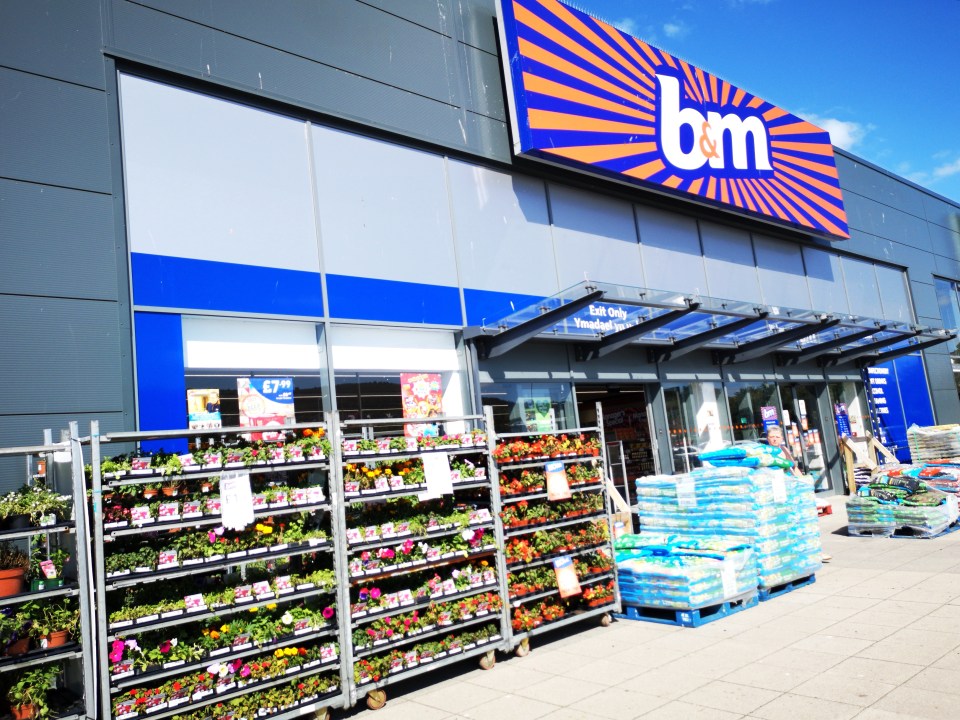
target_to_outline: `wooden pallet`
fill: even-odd
[[[758,593],[760,601],[768,601],[803,587],[813,584],[815,581],[815,575],[810,575],[799,578],[767,588],[760,588]]]

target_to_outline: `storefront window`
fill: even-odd
[[[191,427],[203,427],[203,422],[218,422],[212,418],[219,412],[219,421],[224,427],[266,424],[272,425],[296,422],[323,422],[323,412],[330,409],[329,393],[326,387],[326,365],[321,326],[311,323],[194,316],[184,316],[182,321],[185,388],[187,392],[185,402]],[[254,398],[241,408],[240,395],[250,396],[252,386]],[[292,404],[289,399],[288,387],[292,390]]]
[[[759,441],[765,438],[762,408],[773,408],[777,420],[776,424],[780,424],[780,403],[777,385],[771,382],[760,382],[756,383],[739,382],[726,384],[733,439],[735,441]]]
[[[343,421],[445,417],[460,417],[467,414],[462,348],[458,347],[452,333],[439,331],[424,331],[345,326],[335,326],[330,328],[337,407]],[[406,426],[407,432],[448,433],[463,432],[463,422],[454,422],[438,427],[427,424]],[[404,432],[405,426],[399,423],[370,426],[375,435],[391,435]],[[359,424],[345,428],[347,436],[361,433],[362,428]]]
[[[704,382],[683,384],[667,385],[663,387],[674,468],[674,472],[688,472],[699,465],[698,453],[723,447],[730,440],[730,423],[726,405],[723,400],[720,384]]]
[[[539,383],[511,382],[485,384],[481,385],[482,404],[493,408],[495,430],[499,432],[545,431],[576,427],[573,392],[570,383]]]

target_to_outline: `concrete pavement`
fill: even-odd
[[[836,498],[834,514],[820,518],[824,547],[834,557],[811,585],[695,630],[624,620],[605,628],[593,621],[532,640],[532,652],[524,658],[501,656],[493,670],[483,671],[468,661],[430,676],[389,687],[387,707],[373,713],[362,704],[346,715],[367,720],[445,720],[454,718],[528,720],[743,720],[945,720],[960,717],[960,531],[930,540],[847,537],[843,498]]]

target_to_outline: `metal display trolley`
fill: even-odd
[[[83,488],[83,468],[76,423],[71,423],[71,437],[59,443],[53,443],[47,430],[45,445],[0,449],[0,463],[15,465],[24,461],[24,487],[4,497],[4,529],[0,529],[0,545],[6,576],[12,568],[18,575],[0,598],[0,629],[3,654],[0,658],[0,687],[8,693],[13,718],[43,716],[63,720],[97,717],[93,690],[94,646],[89,619],[91,596],[86,557],[89,547],[76,539],[88,537]],[[12,509],[22,515],[10,516],[5,512]]]
[[[98,601],[96,612],[101,700],[98,718],[172,718],[267,717],[279,720],[310,714],[325,719],[331,707],[344,707],[349,679],[340,652],[344,642],[337,600],[341,534],[333,530],[331,518],[342,515],[330,482],[329,442],[324,425],[298,424],[284,427],[277,436],[251,440],[251,428],[101,434],[93,422],[90,435],[93,524],[96,553],[93,564]],[[171,453],[139,451],[105,459],[108,446],[166,445]]]
[[[503,593],[509,600],[508,645],[520,657],[529,653],[531,636],[596,616],[604,626],[611,623],[611,613],[621,610],[612,539],[611,505],[606,482],[605,442],[602,428],[591,427],[547,432],[537,431],[491,435],[492,452],[495,463],[501,510],[497,517],[498,533],[503,539]],[[492,408],[487,408],[488,426],[493,427]],[[596,417],[603,417],[599,403]]]
[[[482,415],[414,420],[362,420],[337,423],[342,436],[335,438],[335,454],[342,471],[345,512],[338,518],[348,560],[339,568],[349,640],[344,655],[354,674],[349,699],[351,706],[365,697],[368,708],[377,709],[386,704],[386,686],[477,656],[483,670],[495,666],[495,649],[505,650],[506,611],[498,569],[500,538],[494,521],[499,509],[492,489],[488,436]]]

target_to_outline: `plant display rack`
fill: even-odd
[[[42,615],[58,608],[80,613],[78,627],[62,640],[52,636],[22,654],[14,655],[11,640],[5,633],[3,655],[0,659],[0,682],[5,687],[19,681],[28,681],[32,694],[49,699],[50,693],[34,684],[38,677],[47,682],[50,676],[56,677],[54,692],[60,696],[48,705],[49,717],[64,720],[96,718],[92,627],[90,623],[92,594],[86,569],[88,546],[76,538],[86,538],[89,519],[85,513],[81,449],[77,440],[77,424],[71,422],[69,435],[60,443],[53,443],[47,430],[44,445],[0,449],[0,461],[23,460],[28,486],[42,485],[70,498],[70,509],[63,517],[46,520],[46,525],[0,530],[0,542],[18,546],[31,556],[31,575],[40,575],[34,564],[47,563],[59,553],[75,558],[76,580],[64,580],[61,561],[57,563],[58,578],[28,581],[25,591],[0,598],[0,612],[7,624],[29,609],[41,613],[41,617],[31,617],[32,631],[24,626],[14,633],[23,638],[35,633],[44,621]]]
[[[496,649],[505,649],[506,608],[503,599],[498,548],[503,546],[495,521],[499,510],[497,494],[492,492],[489,435],[482,415],[430,418],[430,426],[447,434],[413,437],[403,431],[412,424],[423,425],[423,420],[363,420],[338,423],[333,447],[342,476],[346,512],[337,517],[346,546],[346,560],[339,565],[343,625],[347,632],[345,659],[352,671],[349,704],[353,705],[365,698],[369,709],[379,709],[386,701],[386,686],[471,658],[479,658],[481,668],[493,668]],[[450,491],[428,499],[424,494],[434,488],[425,474],[425,463],[439,459],[440,475],[451,469]]]
[[[500,509],[497,516],[498,536],[503,538],[504,552],[499,554],[504,597],[508,598],[507,644],[519,657],[528,654],[530,638],[547,631],[593,617],[608,626],[612,613],[621,611],[612,539],[611,503],[607,492],[605,444],[602,428],[591,427],[548,432],[501,433],[491,438]],[[581,592],[562,599],[553,561],[569,560],[577,574]],[[548,463],[560,464],[570,490],[570,499],[549,500],[546,471]],[[488,423],[492,424],[492,409],[487,409]],[[599,402],[596,417],[603,417]]]
[[[173,718],[195,720],[254,716],[282,720],[311,713],[326,718],[331,707],[344,707],[348,677],[341,652],[344,642],[337,583],[342,534],[334,532],[332,519],[342,515],[336,484],[330,482],[328,419],[324,424],[297,424],[283,428],[285,442],[247,441],[251,428],[100,434],[96,423],[91,424],[91,500],[94,522],[97,646],[99,656],[100,718]],[[177,448],[177,452],[122,456],[102,466],[107,447],[146,442]],[[252,519],[232,520],[236,506],[253,507]],[[245,499],[245,478],[234,485],[233,471],[248,476],[251,495]],[[224,529],[224,522],[242,524],[244,529]]]

